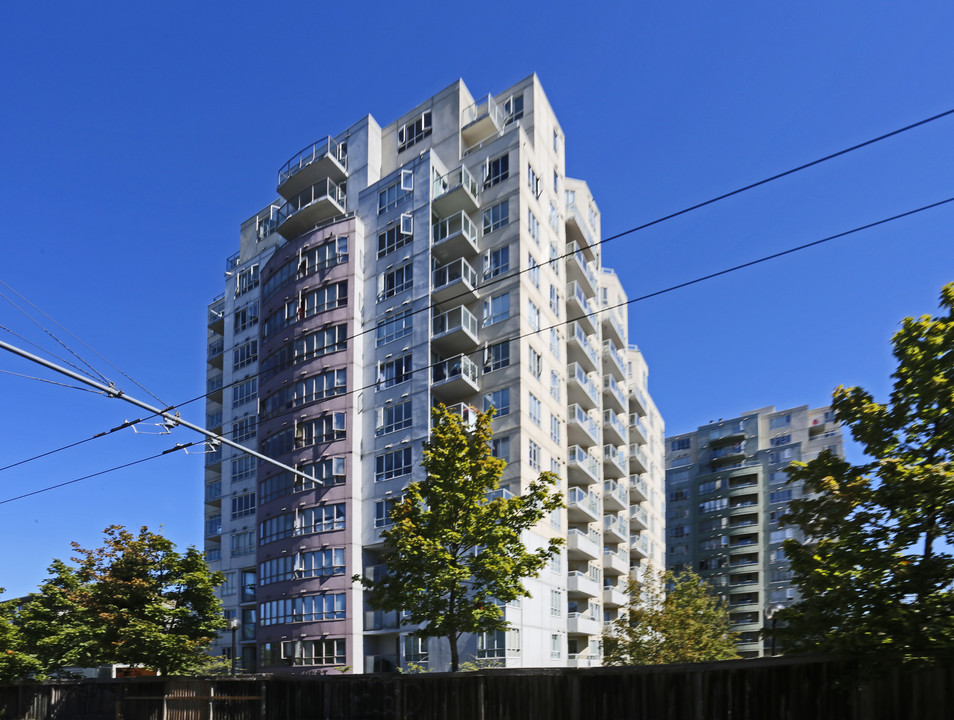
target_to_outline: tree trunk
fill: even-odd
[[[451,658],[451,672],[457,672],[459,668],[458,642],[458,638],[456,634],[452,634],[448,636],[449,644],[450,642]]]

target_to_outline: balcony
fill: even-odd
[[[631,557],[644,559],[650,556],[648,539],[643,534],[630,534],[630,553]]]
[[[580,284],[574,281],[567,284],[567,319],[579,322],[583,327],[587,334],[593,334],[597,331],[595,311],[591,302],[584,292]]]
[[[583,367],[586,372],[596,372],[600,367],[600,360],[597,352],[583,328],[580,324],[573,322],[568,326],[567,358],[569,362],[574,362]]]
[[[442,217],[456,213],[468,213],[476,210],[480,207],[479,190],[479,185],[467,168],[463,166],[442,176],[435,174],[432,184],[432,210],[437,216]]]
[[[603,556],[603,568],[604,576],[617,576],[626,575],[629,571],[629,554],[625,551],[621,552],[608,548],[604,547]]]
[[[432,225],[432,255],[441,262],[446,262],[463,257],[471,257],[479,253],[478,244],[479,232],[477,226],[466,213],[460,212],[441,219]]]
[[[616,608],[625,606],[628,601],[628,594],[616,586],[604,586],[603,594],[602,598],[604,607],[609,608]]]
[[[603,521],[603,528],[604,542],[625,543],[629,536],[629,530],[619,516],[614,514],[604,516]]]
[[[570,487],[567,496],[567,514],[569,522],[574,523],[588,523],[598,521],[601,514],[599,497],[593,493],[584,491],[577,487]]]
[[[222,448],[218,447],[215,451],[205,453],[205,464],[207,469],[215,465],[221,464],[222,460]]]
[[[627,404],[623,388],[612,375],[608,374],[603,375],[603,388],[604,406],[614,410],[616,412],[621,413],[627,410]]]
[[[582,210],[577,204],[574,195],[571,200],[571,194],[567,192],[566,213],[566,231],[568,240],[572,239],[577,240],[582,246],[584,250],[592,253],[595,246],[596,228],[591,225],[583,216]]]
[[[223,334],[225,308],[224,295],[220,295],[210,305],[208,311],[208,325],[210,330],[220,335]]]
[[[598,424],[580,405],[572,404],[568,408],[567,434],[569,443],[586,447],[600,445],[600,433]]]
[[[596,483],[602,479],[598,461],[589,453],[581,447],[575,445],[568,448],[568,479],[570,483],[577,485],[586,485]]]
[[[629,446],[630,469],[632,473],[644,473],[649,471],[650,463],[642,446],[638,444],[634,443]]]
[[[603,484],[603,499],[605,511],[617,511],[624,510],[629,506],[627,488],[614,480],[605,480]]]
[[[598,635],[602,632],[601,622],[593,618],[587,613],[572,612],[568,613],[567,622],[567,634]]]
[[[741,462],[745,457],[744,443],[737,443],[712,449],[710,453],[710,463],[714,468]]]
[[[293,239],[314,226],[347,212],[346,194],[343,189],[330,179],[326,178],[312,185],[296,195],[283,204],[276,215],[277,231],[287,239]]]
[[[646,416],[648,413],[648,409],[649,405],[645,397],[640,389],[634,385],[630,389],[629,398],[631,406],[629,410],[633,411],[640,416]]]
[[[635,442],[642,444],[648,443],[648,434],[645,426],[638,414],[632,412],[629,416],[629,422],[630,438]],[[631,392],[637,392],[634,387]]]
[[[216,402],[221,403],[222,399],[223,381],[223,373],[216,374],[207,380],[207,399],[212,402]]]
[[[216,515],[205,519],[205,537],[217,537],[221,535],[222,531],[222,520],[221,515]]]
[[[650,500],[650,493],[647,482],[641,475],[629,475],[629,484],[630,498],[632,502],[645,502]]]
[[[567,281],[572,282],[577,282],[586,297],[595,297],[599,284],[596,275],[590,266],[576,242],[567,243],[567,256],[566,260],[567,272]]]
[[[432,274],[432,300],[436,303],[442,303],[452,301],[456,304],[468,304],[478,299],[477,287],[478,277],[476,270],[464,259],[460,258],[434,270]]]
[[[625,454],[618,447],[608,444],[603,446],[603,467],[604,475],[609,478],[618,479],[627,476]]]
[[[207,355],[208,363],[220,369],[223,367],[224,339],[220,339],[213,342],[208,345],[208,353]]]
[[[396,631],[400,626],[400,620],[398,611],[365,611],[364,616],[364,631]]]
[[[497,134],[504,126],[507,117],[492,96],[488,95],[484,100],[462,109],[461,114],[461,138],[463,146],[468,149]]]
[[[626,427],[620,419],[619,415],[611,410],[605,410],[603,420],[604,436],[606,440],[615,444],[624,445],[628,444],[629,435]]]
[[[220,479],[205,486],[205,503],[216,503],[220,502],[222,495],[222,484]]]
[[[623,381],[626,377],[626,365],[621,354],[612,340],[603,340],[603,357],[605,364],[610,374],[614,376],[618,381]]]
[[[648,529],[649,525],[649,519],[647,509],[638,505],[631,505],[629,511],[630,529],[636,532]]]
[[[600,597],[601,591],[599,573],[592,571],[586,572],[576,570],[568,572],[567,583],[568,596],[595,598]]]
[[[435,398],[445,402],[456,402],[478,391],[478,367],[467,355],[460,355],[432,366],[432,393]]]
[[[475,316],[465,307],[462,305],[434,317],[432,321],[432,345],[443,354],[462,353],[476,348],[479,342],[478,335],[478,322]]]
[[[278,193],[288,199],[321,179],[329,178],[337,182],[345,181],[348,174],[347,146],[336,142],[329,136],[304,149],[293,157],[280,169],[278,177]]]
[[[714,447],[731,443],[740,444],[745,438],[744,424],[740,421],[727,423],[715,428],[709,430],[709,438],[710,444]]]
[[[208,413],[206,417],[206,429],[211,430],[215,428],[221,428],[223,417],[223,413],[221,409],[212,413]]]
[[[572,528],[568,531],[567,542],[568,558],[572,561],[584,561],[595,560],[600,557],[600,538],[599,533],[592,531],[585,533],[579,529]]]
[[[466,403],[458,403],[447,405],[447,410],[451,413],[458,415],[462,420],[464,429],[469,432],[474,430],[476,426],[476,420],[477,410],[472,406]],[[432,420],[432,428],[435,427]]]
[[[567,368],[568,379],[567,388],[568,399],[570,403],[575,403],[587,410],[596,408],[599,404],[599,390],[584,369],[578,363],[570,363]]]
[[[621,318],[616,317],[620,309],[612,309],[606,308],[601,315],[604,339],[610,339],[621,347],[625,347],[627,343],[626,332],[622,324]]]

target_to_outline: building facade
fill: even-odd
[[[350,667],[354,672],[388,670],[411,663],[444,670],[450,661],[445,642],[415,638],[395,614],[370,611],[352,575],[381,573],[382,531],[408,483],[421,477],[422,442],[429,436],[431,406],[442,402],[463,414],[495,407],[493,451],[508,461],[499,492],[520,494],[542,470],[559,474],[568,505],[524,537],[533,548],[556,536],[568,539],[561,556],[527,586],[532,596],[504,609],[513,629],[464,639],[462,660],[531,667],[599,664],[601,629],[625,601],[626,577],[639,577],[647,560],[663,563],[663,423],[648,394],[646,363],[629,341],[625,294],[616,275],[601,266],[599,210],[585,183],[565,176],[565,138],[535,75],[501,93],[476,100],[459,80],[383,128],[370,116],[296,154],[278,171],[277,198],[240,226],[240,251],[227,260],[225,292],[209,306],[208,427],[307,474],[308,480],[225,447],[206,454],[205,493],[206,553],[211,566],[227,575],[220,593],[228,615],[239,620],[236,651],[245,670],[302,672]],[[224,636],[216,649],[231,653],[231,636]]]
[[[759,635],[766,622],[766,609],[790,603],[799,598],[781,544],[787,538],[804,539],[797,528],[780,526],[779,520],[793,498],[800,497],[801,487],[788,485],[785,469],[792,461],[810,461],[826,449],[843,456],[842,432],[829,407],[811,409],[805,406],[778,411],[768,407],[699,427],[696,431],[666,438],[667,546],[667,569],[693,569],[728,601],[733,631],[739,631],[738,653],[743,657],[757,657],[770,653],[770,641],[761,641]]]

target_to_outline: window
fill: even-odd
[[[306,318],[325,311],[347,306],[347,281],[342,281],[324,286],[316,290],[302,294],[297,302],[298,306],[297,313],[298,319]]]
[[[559,151],[558,146],[558,142],[559,138],[558,134],[556,130],[554,130],[553,133],[553,148],[554,152],[558,152]]]
[[[283,641],[281,645],[281,659],[299,666],[325,666],[344,665],[346,661],[345,646],[345,639],[323,639],[319,640]],[[279,665],[281,661],[277,659],[269,663],[265,661],[266,651],[262,650],[262,664]],[[270,646],[270,642],[261,646],[263,647]],[[274,651],[270,651],[273,656]]]
[[[492,407],[496,409],[495,417],[500,417],[509,414],[510,410],[510,388],[504,388],[494,391],[484,396],[483,403],[483,411],[486,412]]]
[[[561,358],[562,352],[562,340],[556,328],[550,328],[550,341],[549,346],[551,354],[558,362]]]
[[[346,349],[347,345],[347,325],[340,325],[310,333],[296,340],[294,348],[294,355],[295,363]]]
[[[345,529],[345,507],[343,503],[317,507],[307,508],[301,511],[295,534],[298,535],[332,531]]]
[[[316,418],[297,423],[295,430],[295,448],[301,448],[345,438],[345,412],[340,412],[324,414]]]
[[[259,581],[261,585],[267,585],[276,582],[291,580],[293,577],[295,565],[295,556],[284,556],[276,559],[268,560],[259,564]]]
[[[413,663],[422,665],[426,665],[429,659],[428,650],[428,639],[412,635],[407,635],[403,637],[404,643],[403,658],[405,663]]]
[[[317,462],[298,466],[301,472],[315,479],[307,480],[299,476],[291,476],[294,484],[294,493],[319,487],[328,487],[345,483],[345,459],[341,457],[324,458]]]
[[[509,97],[504,103],[504,112],[506,116],[506,125],[509,125],[523,117],[524,107],[524,99],[522,94]]]
[[[510,348],[509,341],[504,341],[499,343],[493,344],[488,346],[485,351],[484,364],[484,373],[489,372],[509,366],[510,362]]]
[[[256,361],[258,357],[257,348],[258,343],[257,340],[251,340],[233,349],[233,371],[247,366]]]
[[[781,490],[777,490],[770,493],[769,498],[769,503],[787,502],[791,500],[793,496],[793,493],[791,489],[785,489]]]
[[[345,554],[344,547],[307,552],[302,552],[299,556],[296,572],[301,578],[322,577],[344,574],[345,570]]]
[[[698,487],[699,494],[707,494],[716,491],[720,486],[721,482],[719,479],[702,482]]]
[[[257,378],[250,378],[232,387],[232,407],[234,408],[256,399],[257,395]]]
[[[413,242],[413,235],[402,233],[399,225],[394,225],[378,235],[378,240],[377,257],[381,258],[392,252]]]
[[[535,378],[540,379],[542,372],[542,355],[531,347],[529,350],[529,368],[531,373]]]
[[[699,512],[704,513],[724,510],[728,505],[728,498],[719,498],[717,499],[710,500],[699,504]]]
[[[561,384],[559,376],[557,372],[551,369],[550,380],[550,394],[555,400],[560,401],[561,399]]]
[[[299,406],[345,393],[346,389],[346,379],[347,371],[343,369],[326,371],[299,381],[295,383],[293,406]],[[266,401],[266,410],[273,409],[268,407],[271,403]]]
[[[558,229],[559,222],[559,218],[557,210],[551,200],[549,207],[549,223],[552,229],[555,231]],[[551,254],[551,259],[555,259],[552,253]]]
[[[561,592],[557,590],[551,590],[551,595],[550,610],[551,616],[560,617],[562,614],[563,601]]]
[[[345,618],[345,593],[329,593],[324,594],[282,599],[261,604],[260,608],[261,614],[260,622],[262,626],[300,622],[310,622]]]
[[[239,296],[253,289],[259,285],[259,264],[254,264],[248,268],[239,272],[236,278],[236,288],[235,295]]]
[[[542,184],[532,167],[528,163],[528,187],[533,195],[538,198],[542,192]]]
[[[561,658],[562,652],[562,644],[559,634],[551,634],[551,646],[550,655],[551,659],[557,659]]]
[[[562,445],[562,424],[558,416],[551,414],[550,419],[550,436],[552,441],[558,445]]]
[[[677,438],[679,439],[672,440],[670,444],[671,451],[676,452],[674,451],[687,450],[690,448],[691,442],[691,438]]]
[[[699,542],[699,549],[702,551],[714,551],[728,546],[728,538],[724,536],[720,537],[706,539]],[[684,535],[688,535],[688,528],[684,527],[686,532],[682,535],[674,535],[670,530],[670,537],[683,537]]]
[[[257,416],[251,416],[240,419],[232,424],[232,439],[236,442],[241,443],[254,438],[257,432]]]
[[[388,388],[401,383],[408,381],[411,375],[411,364],[412,356],[409,354],[379,364],[378,375],[378,389]]]
[[[777,463],[788,462],[792,460],[794,456],[794,448],[789,447],[779,451],[774,451],[769,453],[769,463]]]
[[[375,478],[375,482],[379,482],[410,475],[412,471],[411,448],[408,447],[376,456]]]
[[[786,445],[791,443],[791,434],[783,434],[770,439],[770,446],[781,446]]]
[[[776,429],[789,426],[791,422],[791,415],[789,414],[772,417],[769,420],[769,429]]]
[[[383,407],[378,409],[378,418],[376,431],[376,435],[379,436],[405,428],[410,427],[412,423],[412,408],[411,401],[409,400],[403,402]]]
[[[484,189],[489,188],[509,178],[509,154],[504,154],[500,156],[492,159],[488,158],[485,165],[484,174]]]
[[[496,437],[492,438],[490,443],[492,456],[498,458],[502,459],[506,462],[509,462],[510,456],[510,438],[506,436],[502,437]]]
[[[549,303],[550,308],[556,317],[560,318],[561,297],[557,287],[551,284],[550,286]]]
[[[533,470],[538,471],[540,470],[540,447],[533,440],[529,441],[528,458],[529,465]]]
[[[540,233],[540,229],[539,222],[534,214],[532,210],[528,210],[528,231],[531,238],[539,245]]]
[[[506,199],[488,208],[483,211],[483,231],[485,234],[491,232],[507,225],[509,221],[509,200]]]
[[[253,553],[255,549],[255,531],[244,531],[235,533],[231,537],[231,555],[234,557]]]
[[[315,248],[302,253],[297,270],[297,278],[301,279],[319,271],[347,262],[348,258],[348,237],[338,236],[322,244]]]
[[[375,502],[375,513],[374,528],[381,528],[390,527],[393,523],[391,514],[396,506],[401,502],[401,498],[387,498]]]
[[[774,485],[786,483],[788,479],[788,474],[786,470],[776,470],[771,472],[770,477],[770,484]]]
[[[528,322],[532,331],[539,331],[540,327],[540,310],[532,300],[528,299]]]
[[[409,289],[413,286],[413,265],[409,262],[386,273],[379,278],[379,286],[378,301],[383,300]]]
[[[233,329],[235,333],[241,332],[257,324],[259,317],[259,302],[253,301],[236,310],[233,319]]]
[[[540,275],[539,266],[534,258],[532,254],[528,254],[528,276],[532,283],[539,289],[540,285]]]
[[[252,492],[232,497],[231,502],[231,517],[233,520],[253,515],[255,514],[255,493]]]
[[[509,318],[510,312],[510,297],[509,292],[505,292],[487,299],[483,300],[483,326],[486,327]]]
[[[256,470],[256,459],[252,456],[246,455],[242,455],[231,460],[231,478],[233,483],[254,478]]]
[[[520,654],[520,631],[516,630],[482,632],[478,634],[478,650],[477,655],[478,659],[504,658],[508,656]]]
[[[484,256],[484,275],[485,279],[495,277],[509,271],[509,246],[504,246],[487,252]]]
[[[532,422],[539,427],[541,424],[541,408],[542,406],[540,400],[532,393],[530,393],[528,406],[529,408],[529,417]]]
[[[220,588],[219,594],[224,597],[225,596],[235,595],[237,593],[236,572],[225,572],[225,578]]]
[[[777,543],[794,537],[795,532],[793,528],[788,528],[784,529],[776,530],[770,532],[770,543]]]
[[[410,190],[402,189],[400,181],[396,181],[379,191],[378,196],[378,214],[382,214],[396,208],[411,198],[413,193]]]
[[[553,192],[558,195],[559,191],[559,176],[557,170],[553,170]]]
[[[259,530],[260,544],[264,545],[272,541],[292,537],[296,532],[296,517],[294,513],[287,513],[276,517],[269,518],[259,524]]]
[[[392,319],[388,320],[379,321],[376,330],[376,345],[379,346],[391,341],[409,336],[412,332],[413,328],[413,320],[410,308],[396,314]]]
[[[429,110],[424,112],[418,117],[406,123],[398,129],[398,153],[412,146],[431,134],[432,128],[432,112]]]

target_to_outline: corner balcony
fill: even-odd
[[[627,341],[625,329],[623,327],[621,319],[617,317],[618,309],[607,309],[601,314],[604,339],[611,339],[620,347],[625,347]]]
[[[735,444],[712,449],[710,453],[710,463],[714,468],[741,462],[745,457],[744,443],[737,443]]]
[[[614,514],[604,516],[603,521],[604,526],[603,529],[604,542],[619,543],[625,543],[629,536],[629,529],[619,516]]]
[[[497,133],[505,126],[506,117],[503,111],[490,94],[484,100],[462,109],[461,114],[461,138],[463,146],[468,149]]]
[[[448,262],[463,257],[473,257],[479,253],[478,242],[479,234],[477,226],[466,213],[460,212],[435,222],[432,227],[432,255],[442,262]]]
[[[568,408],[567,433],[568,439],[571,444],[580,445],[587,447],[595,446],[601,443],[598,423],[579,405],[571,404]]]
[[[574,281],[567,284],[567,319],[576,321],[582,325],[587,334],[594,334],[597,329],[598,320],[592,303],[583,290],[580,283]]]
[[[609,373],[619,381],[623,381],[626,377],[626,364],[615,344],[612,340],[603,340],[603,353],[604,367],[608,369]]]
[[[208,326],[211,331],[219,335],[223,335],[224,325],[225,304],[224,295],[219,295],[209,306]]]
[[[467,168],[463,165],[445,175],[435,175],[432,184],[432,208],[434,213],[440,217],[462,212],[468,213],[477,210],[480,206],[480,190],[477,182]]]
[[[629,475],[629,485],[630,497],[632,502],[647,502],[650,498],[650,492],[647,483],[643,477],[639,475]],[[630,459],[632,460],[632,455]]]
[[[566,212],[566,230],[568,239],[578,240],[584,250],[592,253],[595,246],[596,229],[583,216],[582,210],[576,202],[575,195],[572,200],[570,193],[567,193]]]
[[[605,510],[614,512],[626,509],[629,505],[627,488],[614,480],[605,480],[603,484],[603,500]]]
[[[581,635],[599,635],[602,631],[602,626],[600,621],[593,618],[585,613],[574,612],[568,613],[567,622],[567,630],[568,634]]]
[[[605,410],[603,420],[604,438],[609,442],[619,445],[624,445],[628,444],[629,434],[619,415],[611,410]]]
[[[745,437],[744,424],[740,421],[727,423],[715,428],[710,429],[709,434],[709,440],[712,447],[722,446],[728,444],[738,444],[744,441]]]
[[[434,270],[432,274],[432,302],[437,303],[453,302],[457,304],[468,304],[478,299],[477,285],[478,277],[476,270],[464,259],[460,258]]]
[[[472,395],[478,391],[478,367],[467,355],[461,355],[439,363],[432,367],[432,383],[431,390],[434,398],[444,402],[457,402],[468,396]]]
[[[643,473],[648,472],[650,464],[643,447],[635,443],[629,446],[630,451],[629,455],[630,463],[630,470],[634,473]]]
[[[604,576],[617,576],[626,575],[629,571],[629,555],[628,551],[620,552],[611,548],[604,547],[603,556],[603,568]],[[628,540],[623,541],[628,543]]]
[[[280,169],[278,177],[278,193],[288,200],[305,188],[327,177],[337,182],[344,181],[348,175],[347,145],[335,142],[330,136],[316,142],[295,155]]]
[[[639,534],[639,535],[634,534],[630,536],[630,554],[632,558],[639,558],[644,559],[650,556],[648,539],[643,535]]]
[[[630,390],[629,397],[630,407],[630,411],[642,417],[647,416],[649,405],[644,395],[640,389],[634,385]]]
[[[478,334],[478,320],[466,307],[462,305],[434,317],[432,321],[432,345],[444,355],[457,353],[461,353],[475,349],[479,343]]]
[[[567,514],[569,522],[576,523],[588,523],[598,521],[601,514],[599,498],[594,493],[581,490],[579,487],[571,487],[567,493],[566,500]]]
[[[568,402],[579,404],[585,411],[598,407],[600,394],[595,384],[582,367],[576,363],[570,363],[567,368],[568,381],[567,386]]]
[[[603,449],[603,472],[606,477],[614,479],[618,479],[626,476],[626,460],[625,453],[615,446],[607,444]]]
[[[569,324],[567,335],[567,361],[577,363],[587,372],[594,372],[600,369],[600,357],[580,323],[573,322]]]
[[[618,413],[626,412],[627,404],[623,388],[612,375],[607,374],[603,376],[603,390],[604,406],[609,408]]]
[[[567,256],[566,261],[568,282],[577,282],[586,297],[590,298],[596,295],[599,285],[595,272],[590,266],[579,247],[574,241],[566,245]]]
[[[207,379],[207,399],[211,402],[222,403],[223,389],[223,373],[219,373]]]
[[[603,595],[603,606],[607,608],[617,608],[625,606],[628,601],[628,595],[622,590],[615,586],[604,586]]]
[[[592,531],[585,533],[581,530],[577,528],[570,528],[567,537],[567,548],[569,561],[584,561],[595,560],[600,557],[600,536],[596,531]]]
[[[329,179],[325,178],[307,188],[290,199],[280,207],[276,215],[277,231],[287,239],[293,239],[314,226],[347,212],[346,194],[342,188]]]
[[[571,484],[580,485],[587,485],[599,482],[602,478],[598,461],[584,449],[575,445],[568,448],[568,479]]]
[[[207,360],[209,364],[219,369],[223,369],[224,339],[219,339],[209,344],[208,347]]]
[[[645,426],[640,417],[635,413],[631,413],[629,416],[629,426],[630,438],[635,442],[642,444],[648,443],[648,434]],[[631,392],[635,392],[634,388]]]
[[[629,510],[629,521],[631,530],[638,532],[644,530],[648,529],[649,523],[648,512],[644,507],[637,505],[632,505]]]
[[[568,573],[567,582],[568,595],[572,596],[594,598],[600,597],[601,590],[598,573],[575,570]]]

